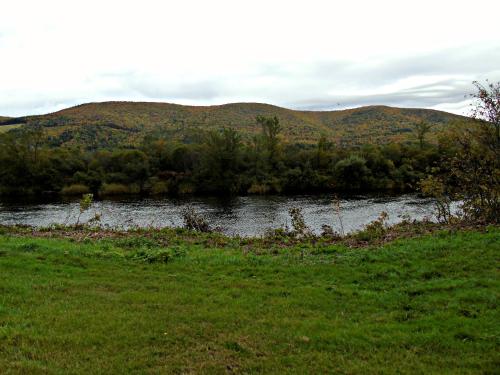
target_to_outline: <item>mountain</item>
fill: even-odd
[[[134,145],[148,136],[156,137],[160,136],[188,143],[196,141],[208,130],[230,127],[239,131],[247,140],[261,131],[255,120],[258,115],[278,117],[283,128],[282,134],[287,141],[294,143],[315,143],[322,135],[341,144],[381,143],[406,141],[415,139],[414,125],[422,120],[433,124],[432,133],[439,133],[452,121],[462,119],[464,117],[436,110],[400,108],[384,106],[369,106],[346,110],[326,111],[299,111],[266,104],[254,103],[238,103],[210,106],[188,106],[165,103],[137,102],[105,102],[83,104],[50,114],[15,118],[0,119],[0,127],[8,125],[41,125],[47,129],[53,145],[90,144],[98,146]]]

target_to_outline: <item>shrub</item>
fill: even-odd
[[[90,191],[89,187],[85,185],[81,184],[73,184],[69,186],[65,186],[61,191],[62,196],[63,195],[74,196],[81,196],[81,195],[89,193]]]
[[[364,188],[366,184],[370,171],[366,165],[366,160],[362,157],[356,155],[352,155],[347,158],[339,161],[335,164],[334,173],[337,180],[337,185],[340,189],[349,190],[355,190]]]
[[[80,219],[82,214],[91,208],[93,201],[93,194],[84,194],[79,202],[79,213],[76,224],[77,226],[80,225]]]
[[[313,234],[310,228],[306,224],[302,212],[300,208],[293,207],[289,211],[289,215],[291,216],[292,232],[294,236],[299,238],[308,237],[312,236]]]
[[[337,240],[342,238],[341,234],[335,231],[332,226],[325,224],[322,225],[321,237]]]
[[[430,197],[434,199],[434,203],[435,207],[436,215],[438,222],[443,223],[450,223],[453,221],[453,217],[451,209],[452,200],[448,194],[446,194],[446,187],[444,183],[438,178],[434,176],[428,176],[427,178],[420,181],[419,183],[420,189],[424,196]]]
[[[451,217],[449,210],[449,201],[456,201],[461,202],[460,207],[462,211],[460,219],[477,223],[498,223],[500,216],[500,82],[485,87],[474,81],[478,92],[472,95],[474,99],[472,114],[473,121],[459,123],[455,125],[441,142],[453,151],[442,160],[440,169],[437,176],[421,183],[422,191],[436,197],[438,204],[438,215],[443,216],[439,210],[444,211],[444,215]]]
[[[269,186],[265,185],[266,184],[253,183],[250,187],[247,192],[250,194],[254,194],[263,195],[267,194],[270,190]]]
[[[130,194],[131,192],[128,186],[121,184],[116,183],[112,183],[106,184],[105,182],[98,193],[102,196],[123,195]]]
[[[388,216],[387,212],[384,211],[380,213],[379,217],[375,220],[367,224],[363,230],[358,232],[355,236],[358,240],[365,241],[370,241],[381,238],[385,235],[387,231],[387,227],[386,222],[389,216]]]
[[[212,232],[213,230],[204,216],[198,213],[197,214],[191,206],[182,210],[181,214],[183,219],[184,224],[184,228],[191,230],[202,232]]]
[[[181,182],[178,186],[178,194],[184,195],[187,194],[193,194],[196,190],[195,186],[193,184],[186,182]]]
[[[169,192],[169,187],[167,182],[163,181],[158,181],[154,183],[151,188],[151,194],[156,195],[161,195],[168,194]]]

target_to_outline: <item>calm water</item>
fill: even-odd
[[[113,227],[123,227],[128,228],[136,226],[142,227],[146,226],[161,227],[182,225],[181,210],[191,205],[196,212],[203,213],[212,225],[221,227],[226,234],[246,236],[263,235],[267,229],[287,226],[291,222],[287,211],[293,207],[301,208],[307,224],[317,233],[325,223],[340,232],[340,222],[331,197],[326,195],[318,196],[303,195],[301,196],[254,196],[238,197],[228,200],[214,198],[158,199],[132,199],[96,201],[90,211],[81,217],[86,220],[97,212],[102,215],[101,223]],[[340,214],[345,232],[350,232],[361,228],[366,224],[377,218],[381,211],[386,211],[389,215],[389,223],[399,222],[403,214],[415,219],[432,218],[433,206],[430,200],[417,197],[416,195],[389,196],[373,197],[365,196],[341,199],[341,210]],[[0,202],[0,224],[26,224],[36,226],[47,226],[54,223],[67,224],[75,223],[78,216],[78,201],[57,201],[45,203]]]

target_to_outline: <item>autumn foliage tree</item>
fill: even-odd
[[[421,183],[422,191],[437,198],[439,210],[447,221],[452,217],[446,212],[451,201],[461,201],[462,218],[468,221],[485,223],[489,222],[498,223],[500,219],[500,116],[500,83],[484,85],[474,82],[478,92],[472,95],[474,101],[471,115],[472,121],[458,123],[443,140],[447,149],[452,150],[451,154],[444,158],[441,167],[434,176],[429,177]]]
[[[497,150],[498,152],[498,144],[500,141],[500,82],[493,83],[487,82],[486,86],[479,83],[478,81],[473,82],[477,90],[477,92],[471,95],[474,101],[471,115],[475,119],[479,120],[484,127],[489,128],[493,128]],[[485,134],[489,134],[488,130]]]

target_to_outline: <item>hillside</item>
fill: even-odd
[[[12,118],[4,116],[0,116],[0,133],[6,132],[12,129],[19,127],[19,125],[5,125],[2,123],[9,122],[9,120],[12,120]]]
[[[284,139],[294,143],[315,143],[322,134],[341,144],[382,143],[415,139],[413,128],[415,123],[424,120],[434,124],[433,132],[439,132],[451,121],[463,117],[440,111],[424,109],[410,109],[381,106],[370,106],[347,110],[327,111],[297,111],[266,104],[252,103],[239,103],[211,106],[187,106],[165,103],[129,102],[106,102],[84,104],[46,115],[32,116],[2,120],[3,125],[17,125],[22,124],[41,125],[49,129],[54,145],[71,144],[92,141],[105,145],[134,144],[147,136],[162,136],[189,143],[199,138],[204,131],[226,127],[235,128],[248,138],[260,131],[254,119],[257,115],[278,116],[283,126]]]

